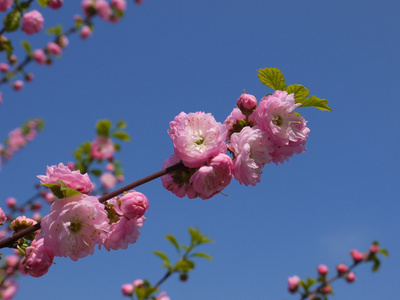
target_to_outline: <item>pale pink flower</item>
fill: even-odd
[[[85,40],[86,39],[90,36],[91,36],[92,32],[92,31],[87,25],[83,25],[85,26],[82,26],[80,33],[81,38]]]
[[[41,227],[44,234],[44,245],[52,249],[55,256],[69,257],[74,261],[94,253],[94,248],[96,244],[100,244],[107,238],[107,234],[110,228],[109,221],[103,204],[95,197],[81,194],[57,200],[52,204],[50,214],[44,217],[41,222]]]
[[[16,80],[12,85],[14,90],[17,91],[21,90],[23,88],[24,84],[22,80]]]
[[[5,11],[12,6],[14,0],[0,0],[0,11],[4,12]]]
[[[25,216],[19,216],[11,222],[10,227],[14,232],[17,232],[30,227],[35,224],[38,223],[34,220]]]
[[[337,266],[337,270],[340,275],[341,275],[345,274],[348,270],[348,267],[344,264],[340,264],[338,265]]]
[[[259,129],[257,126],[251,127],[246,126],[238,133],[233,133],[230,140],[230,149],[234,154],[234,177],[242,184],[247,185],[245,186],[251,185],[255,186],[260,180],[260,179],[264,165],[271,162],[271,156],[269,153],[273,148],[272,144],[269,140],[267,134]]]
[[[24,268],[27,273],[33,277],[40,277],[46,274],[53,263],[54,255],[50,248],[45,247],[44,242],[44,238],[39,232],[35,237],[30,246],[26,248],[25,253],[26,257],[25,266]]]
[[[256,108],[257,104],[257,100],[254,95],[244,93],[244,94],[241,95],[237,101],[237,105],[240,110],[250,112]]]
[[[33,10],[24,14],[22,20],[22,30],[29,35],[31,35],[37,33],[43,29],[44,19],[42,15],[39,11],[35,10]]]
[[[173,142],[175,155],[182,160],[185,165],[190,168],[194,168],[202,166],[208,159],[226,151],[225,139],[227,138],[227,129],[225,125],[217,122],[210,113],[199,112],[186,114],[182,111],[170,124],[171,129],[168,132]]]
[[[222,153],[214,157],[208,161],[207,165],[201,167],[194,173],[190,179],[190,183],[192,184],[194,189],[199,197],[203,199],[208,199],[220,192],[226,187],[228,186],[233,176],[233,172],[234,168],[233,163],[231,158],[225,154]]]
[[[0,289],[0,297],[3,299],[7,300],[12,299],[15,295],[18,289],[18,285],[15,280],[14,280],[11,278],[7,278],[1,286]]]
[[[4,258],[6,262],[9,267],[14,267],[18,264],[20,260],[19,256],[15,254],[10,254],[12,255],[8,255]]]
[[[126,296],[132,296],[134,290],[134,286],[131,284],[124,284],[123,286],[122,284],[121,291],[122,289],[122,294]]]
[[[111,0],[112,5],[117,9],[121,11],[125,11],[126,9],[126,0]]]
[[[163,292],[158,295],[155,300],[170,300],[170,298],[164,290]]]
[[[147,219],[144,217],[137,219],[133,219],[129,220],[124,217],[121,217],[120,220],[115,223],[113,223],[107,237],[102,245],[109,251],[112,249],[114,250],[123,249],[127,249],[130,244],[135,244],[140,235],[139,229],[143,227],[143,222]]]
[[[364,254],[362,253],[357,250],[353,249],[350,253],[355,263],[358,263],[364,260]]]
[[[100,18],[105,19],[103,20],[109,21],[112,14],[112,10],[108,2],[104,0],[97,0],[95,4],[95,7]]]
[[[55,10],[56,9],[60,9],[58,8],[62,7],[63,3],[63,0],[50,0],[48,3],[48,5],[50,8]]]
[[[22,128],[17,128],[15,129],[9,133],[8,138],[8,142],[7,142],[9,150],[13,152],[17,151],[26,145],[26,140],[23,133]]]
[[[7,72],[8,72],[9,68],[9,65],[6,63],[0,63],[0,71],[4,73]]]
[[[327,266],[323,264],[322,264],[318,266],[317,270],[320,275],[325,275],[327,274],[329,270]]]
[[[44,51],[40,49],[37,49],[33,51],[33,57],[35,61],[39,64],[44,64],[46,62],[46,58],[47,59]]]
[[[47,45],[46,49],[51,53],[54,55],[60,55],[62,51],[62,48],[57,44],[53,42],[49,42]]]
[[[115,151],[114,145],[111,139],[103,136],[97,136],[94,140],[91,145],[91,155],[93,158],[100,159],[112,159],[114,154],[114,149]]]
[[[70,161],[68,163],[67,161],[67,166],[72,172],[75,168],[75,163],[71,161]]]
[[[57,44],[63,49],[67,47],[69,43],[69,42],[68,38],[64,35],[63,35],[59,37],[57,41]]]
[[[108,163],[105,168],[105,170],[109,172],[113,172],[115,169],[115,167],[113,163]]]
[[[1,229],[0,232],[0,240],[5,238],[8,234],[7,230],[3,229]]]
[[[115,200],[115,204],[117,204],[117,209],[119,209],[123,216],[129,220],[132,219],[138,219],[142,217],[149,208],[149,202],[145,195],[142,194],[142,193],[132,190]]]
[[[100,178],[100,181],[104,188],[109,189],[110,189],[114,188],[117,182],[117,180],[115,176],[112,173],[106,172],[102,174]]]
[[[300,283],[300,279],[297,275],[288,278],[288,288],[290,292],[295,293],[298,288]]]
[[[189,182],[190,178],[194,173],[197,170],[195,169],[184,168],[165,175],[161,177],[162,183],[164,188],[170,191],[177,196],[181,198],[186,196],[190,199],[196,198],[196,193],[192,186]],[[180,162],[180,159],[175,156],[176,155],[172,155],[163,162],[162,168],[164,169]]]
[[[46,184],[50,183],[60,185],[59,180],[63,181],[67,187],[78,191],[84,194],[89,194],[93,187],[93,185],[89,178],[88,174],[86,173],[82,175],[79,171],[72,171],[66,166],[62,162],[58,166],[52,165],[54,166],[47,166],[46,175],[38,175],[37,177],[41,180],[41,184]]]
[[[5,221],[6,223],[7,218],[2,208],[0,206],[0,225],[4,225]]]
[[[95,11],[95,9],[93,5],[93,1],[91,0],[83,0],[82,3],[82,8],[84,13],[86,17],[90,17]]]
[[[224,122],[226,126],[229,133],[238,132],[245,126],[245,121],[246,117],[241,111],[239,108],[234,108],[231,113],[226,119]]]
[[[144,283],[145,282],[141,279],[136,279],[135,281],[134,279],[133,286],[135,287],[139,287],[143,285]]]

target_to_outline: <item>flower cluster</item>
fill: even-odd
[[[233,177],[244,185],[256,185],[260,180],[263,167],[272,162],[276,164],[289,160],[292,155],[304,152],[309,130],[306,126],[305,119],[293,111],[302,104],[295,102],[294,94],[289,94],[285,91],[276,90],[273,94],[263,97],[258,106],[256,98],[252,95],[246,94],[241,95],[237,101],[237,106],[227,118],[223,124],[217,122],[211,114],[200,112],[186,114],[182,112],[171,122],[168,132],[174,145],[174,154],[164,161],[163,168],[169,167],[181,161],[185,167],[162,177],[163,186],[179,197],[187,196],[191,198],[199,197],[203,199],[208,199],[220,192],[228,185]],[[224,153],[228,150],[232,158]]]

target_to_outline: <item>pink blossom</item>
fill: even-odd
[[[184,168],[165,175],[161,177],[162,183],[164,188],[170,191],[177,196],[181,198],[186,196],[190,199],[196,198],[196,192],[193,188],[192,184],[189,183],[190,178],[194,173],[197,170],[195,169]],[[180,162],[180,159],[175,156],[176,155],[172,155],[167,159],[165,160],[162,166],[163,170],[164,169]]]
[[[105,168],[105,170],[109,172],[113,172],[115,169],[115,167],[113,163],[108,163]]]
[[[22,89],[24,85],[23,81],[19,80],[15,81],[12,85],[14,90],[17,91],[21,90]]]
[[[300,283],[300,279],[297,275],[288,278],[288,287],[289,291],[293,293],[297,291],[298,288]]]
[[[231,113],[226,119],[224,122],[226,126],[229,133],[238,132],[246,125],[245,122],[246,117],[241,111],[239,108],[234,108]]]
[[[355,273],[351,272],[349,272],[346,277],[346,281],[350,283],[354,281],[356,278],[356,277]]]
[[[134,290],[134,286],[131,284],[124,284],[123,286],[122,284],[121,291],[122,289],[122,294],[126,296],[132,296]]]
[[[357,250],[353,249],[350,253],[355,263],[358,263],[364,260],[364,254],[362,253]]]
[[[84,194],[89,194],[93,187],[93,185],[89,178],[88,174],[86,173],[82,175],[79,171],[72,171],[66,166],[62,162],[58,166],[52,165],[54,166],[47,166],[46,175],[38,175],[37,177],[41,180],[41,184],[46,184],[50,183],[60,185],[59,180],[63,181],[67,187],[78,191]]]
[[[163,292],[158,295],[155,299],[156,300],[170,300],[170,298],[164,290]]]
[[[14,0],[0,0],[0,11],[4,12],[5,11],[12,6]]]
[[[91,0],[83,0],[82,3],[82,8],[84,13],[86,17],[90,17],[91,16],[95,13],[95,9],[93,5],[93,1]]]
[[[57,44],[53,42],[49,42],[47,45],[46,49],[51,53],[54,55],[60,55],[62,51],[62,48]]]
[[[93,158],[100,159],[112,159],[114,154],[114,149],[115,151],[114,145],[111,139],[103,136],[97,136],[94,140],[91,145],[91,155]]]
[[[379,246],[375,244],[374,244],[370,246],[370,251],[371,253],[375,253],[379,252]]]
[[[112,11],[110,6],[108,2],[104,0],[97,0],[95,4],[95,7],[100,18],[105,19],[103,20],[109,21],[112,14]]]
[[[35,10],[33,10],[24,14],[22,20],[22,29],[26,34],[31,35],[37,33],[43,29],[44,19],[42,15],[39,11]]]
[[[127,249],[130,244],[135,244],[140,235],[139,229],[143,227],[143,222],[147,219],[144,217],[137,219],[133,219],[129,220],[124,217],[121,217],[120,220],[112,224],[110,231],[106,239],[103,243],[103,245],[109,252],[112,248],[114,250],[123,249]]]
[[[245,186],[251,185],[255,186],[260,180],[260,179],[264,165],[271,162],[271,157],[270,153],[273,148],[273,146],[266,133],[260,130],[257,126],[253,127],[246,126],[238,133],[232,134],[229,148],[234,154],[234,167],[235,165],[234,174],[235,178],[242,184],[247,185]]]
[[[317,270],[320,275],[325,275],[327,274],[329,270],[327,266],[323,264],[322,264],[318,266]]]
[[[17,204],[17,200],[13,197],[10,197],[6,199],[6,205],[10,208],[12,209],[15,208],[16,204]]]
[[[101,175],[100,180],[101,184],[107,189],[111,189],[114,188],[117,182],[117,180],[115,176],[112,173],[106,172]]]
[[[57,41],[57,44],[63,49],[67,47],[69,43],[69,42],[68,38],[64,35],[63,35],[59,37]]]
[[[7,218],[2,208],[0,206],[0,225],[4,225],[5,221],[6,223]]]
[[[22,128],[17,128],[15,129],[9,133],[8,138],[8,142],[7,142],[9,150],[13,152],[15,152],[22,148],[22,147],[26,145],[26,140],[23,133]]]
[[[80,33],[81,38],[85,40],[86,39],[90,36],[91,36],[92,32],[92,31],[87,25],[83,25],[85,26],[82,26]]]
[[[203,199],[208,199],[220,192],[227,186],[228,186],[233,176],[233,172],[234,166],[231,158],[225,154],[220,153],[218,156],[211,158],[207,165],[199,168],[193,175],[190,179],[190,183],[192,184],[194,189],[199,197]]]
[[[70,161],[68,163],[67,161],[67,166],[72,172],[75,168],[75,163],[71,161]]]
[[[40,49],[37,49],[33,51],[33,57],[35,61],[39,64],[44,64],[46,61],[46,56],[44,51]]]
[[[42,235],[38,233],[35,237],[30,246],[26,248],[25,252],[26,258],[25,264],[25,268],[24,268],[27,273],[33,277],[40,277],[46,274],[53,263],[54,255],[51,249],[45,247],[44,243],[44,239]]]
[[[127,220],[134,219],[138,219],[142,217],[149,208],[149,202],[145,195],[142,194],[142,193],[132,190],[116,200],[119,205],[119,209]]]
[[[133,286],[135,287],[139,287],[143,285],[144,283],[145,282],[141,279],[136,279],[135,281],[134,279]]]
[[[0,296],[1,298],[6,300],[11,299],[14,297],[18,289],[18,285],[16,282],[16,281],[11,278],[7,278],[1,286],[0,289]]]
[[[112,5],[117,9],[121,11],[125,11],[126,9],[126,0],[111,0]]]
[[[19,216],[11,222],[10,227],[14,232],[17,232],[30,227],[35,224],[38,223],[34,220],[25,216]]]
[[[241,95],[237,101],[237,105],[240,110],[250,112],[256,108],[257,104],[257,99],[252,95],[244,93],[244,94]]]
[[[171,129],[168,132],[173,142],[175,155],[182,160],[185,165],[190,168],[194,168],[202,166],[208,159],[221,153],[226,153],[226,147],[225,140],[227,137],[227,129],[225,125],[217,122],[210,113],[199,112],[186,114],[182,111],[170,124]]]
[[[5,260],[8,266],[10,267],[14,267],[18,264],[20,260],[19,256],[15,254],[10,254],[12,255],[7,255],[5,258]]]
[[[348,267],[344,264],[341,264],[337,265],[337,270],[339,274],[339,275],[343,275],[344,274],[348,271]]]
[[[55,10],[60,8],[60,6],[61,8],[63,4],[63,0],[50,0],[48,3],[48,5],[50,8]]]
[[[96,197],[81,194],[57,200],[52,204],[50,214],[44,217],[41,222],[42,231],[45,235],[44,240],[45,247],[51,248],[55,256],[69,257],[74,261],[94,253],[94,248],[96,244],[101,244],[106,238],[110,228],[104,204],[100,203]]]
[[[4,73],[7,72],[8,72],[9,68],[9,65],[6,63],[0,63],[0,71]]]

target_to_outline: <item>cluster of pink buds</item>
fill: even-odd
[[[299,107],[302,103],[295,103],[294,94],[289,94],[285,91],[277,91],[261,99],[258,108],[256,98],[248,94],[241,95],[237,102],[237,106],[227,118],[223,124],[217,122],[211,114],[202,112],[191,113],[187,114],[182,111],[170,124],[171,128],[168,132],[174,145],[174,155],[170,156],[163,164],[163,169],[182,161],[185,167],[162,177],[164,187],[180,197],[187,196],[191,198],[199,197],[203,199],[208,199],[220,192],[228,185],[233,177],[244,185],[256,185],[260,180],[263,167],[272,162],[276,164],[289,160],[292,155],[304,152],[309,130],[306,125],[304,118],[294,112],[295,108]],[[232,158],[224,153],[227,151],[231,154]]]
[[[115,23],[119,21],[126,9],[126,0],[111,0],[111,4],[105,0],[94,0],[96,1],[88,0],[82,0],[82,8],[85,16],[88,18],[96,14],[102,19],[110,22]]]

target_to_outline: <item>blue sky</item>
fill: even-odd
[[[0,204],[11,195],[22,201],[34,194],[33,185],[38,182],[36,175],[44,174],[47,166],[71,160],[73,151],[80,143],[94,139],[96,121],[105,118],[127,121],[132,142],[124,145],[117,157],[122,161],[127,183],[159,170],[163,161],[174,151],[167,132],[169,122],[180,112],[210,111],[218,121],[223,122],[243,90],[259,98],[272,91],[259,82],[256,70],[271,66],[282,70],[288,84],[301,83],[314,95],[328,99],[334,113],[307,108],[301,110],[311,130],[306,153],[296,156],[283,165],[265,167],[261,183],[254,187],[246,187],[234,182],[223,192],[228,196],[218,195],[209,200],[178,198],[164,190],[159,179],[138,189],[149,198],[150,208],[139,242],[128,249],[108,253],[105,249],[77,262],[58,257],[48,274],[39,279],[23,277],[19,280],[21,287],[16,299],[120,299],[120,285],[143,277],[155,282],[162,277],[161,261],[150,252],[157,249],[173,254],[173,249],[163,237],[174,233],[182,243],[188,240],[187,228],[196,226],[216,242],[202,247],[215,258],[213,262],[199,260],[187,283],[181,283],[175,276],[161,287],[174,299],[298,299],[287,292],[287,277],[297,274],[302,278],[315,275],[317,266],[324,262],[332,271],[337,263],[350,263],[349,251],[354,248],[365,251],[375,238],[390,251],[390,258],[383,260],[380,272],[372,274],[368,265],[358,267],[356,283],[337,282],[334,286],[336,300],[400,299],[400,291],[394,287],[400,261],[399,222],[399,120],[398,81],[400,77],[399,6],[398,1],[249,1],[221,0],[212,2],[147,0],[140,7],[129,1],[126,17],[116,26],[96,19],[94,35],[86,42],[72,36],[63,56],[50,67],[31,65],[27,68],[35,74],[35,81],[17,93],[6,86],[1,86],[4,102],[0,110],[0,138],[29,118],[43,117],[47,128],[38,138],[3,167],[0,173]],[[60,11],[45,11],[46,25],[71,24],[72,16],[80,10],[79,1],[67,1]],[[45,35],[32,38],[33,47],[42,47],[47,40]],[[13,34],[15,38],[27,38],[22,34]]]

